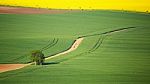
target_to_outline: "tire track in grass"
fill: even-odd
[[[46,46],[39,50],[44,51],[54,46],[58,43],[59,39],[57,38],[55,39],[54,37],[54,40]]]
[[[106,35],[101,35],[96,43],[89,51],[89,53],[93,52],[99,48],[102,44],[104,40],[106,37]]]
[[[49,44],[44,47],[40,49],[40,51],[44,51],[56,45],[57,44],[59,39],[58,38],[54,38],[51,43],[49,39],[48,43]],[[8,62],[13,62],[18,63],[14,61],[16,61],[24,58],[28,56],[29,54],[30,53],[23,55],[17,58],[11,60]],[[29,63],[31,62],[26,62]],[[21,63],[20,61],[19,63]]]
[[[80,38],[88,37],[95,36],[103,35],[112,33],[125,30],[129,29],[133,29],[138,27],[132,26],[134,27],[127,27],[116,29],[108,31],[101,33],[92,34],[88,35],[80,36]]]
[[[89,50],[89,53],[93,52],[99,48],[102,44],[106,37],[111,34],[119,32],[130,29],[134,29],[138,27],[124,27],[126,28],[121,28],[109,31],[104,32],[102,33],[89,35],[81,36],[83,37],[87,37],[96,36],[100,36],[98,40],[94,46]]]
[[[55,40],[55,37],[52,41],[50,40],[49,40],[47,45],[41,48],[40,50],[42,50],[48,47],[48,46],[53,44]]]
[[[64,59],[57,62],[61,63],[59,62],[64,62],[77,57],[85,54],[91,53],[95,51],[99,48],[100,48],[100,47],[107,36],[111,34],[119,32],[130,29],[134,29],[138,27],[125,27],[127,28],[122,28],[109,31],[97,34],[86,35],[84,36],[78,37],[81,38],[87,38],[93,36],[100,36],[94,46],[90,49],[89,50],[76,55],[67,59]]]

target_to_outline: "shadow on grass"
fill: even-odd
[[[61,62],[47,62],[42,65],[50,65],[55,64],[59,64]]]

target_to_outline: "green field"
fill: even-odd
[[[50,15],[46,14],[42,15],[21,15],[13,14],[15,15],[5,14],[1,14],[0,17],[0,63],[23,63],[29,61],[27,53],[28,54],[31,50],[43,48],[47,44],[49,40],[51,41],[55,38],[59,39],[57,44],[44,52],[45,55],[48,56],[60,52],[69,48],[75,39],[82,36],[87,35],[94,35],[94,36],[85,37],[83,41],[77,50],[68,54],[57,57],[46,61],[47,65],[40,66],[36,66],[32,65],[19,70],[2,73],[0,75],[0,83],[5,84],[149,84],[150,82],[150,23],[150,15],[131,12],[113,11],[85,11],[81,12],[75,13],[70,13]],[[135,28],[112,33],[113,34],[99,35],[95,35],[102,33],[115,30],[116,29],[125,28],[128,27],[135,27]]]

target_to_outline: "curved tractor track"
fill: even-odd
[[[59,40],[58,38],[55,38],[51,41],[49,40],[47,45],[41,48],[40,51],[45,51],[51,48],[57,44]],[[29,53],[27,53],[17,58],[11,60],[8,62],[13,62],[18,63],[15,61],[17,61],[26,57],[31,54]],[[32,63],[30,62],[24,62],[27,63]],[[20,63],[20,62],[19,61],[19,63]]]
[[[60,64],[60,62],[64,62],[77,57],[83,55],[91,53],[95,51],[99,48],[100,48],[103,43],[105,39],[105,38],[114,33],[120,32],[123,31],[130,29],[135,29],[138,27],[124,27],[126,28],[121,28],[109,31],[101,33],[93,34],[82,36],[78,38],[84,38],[96,36],[99,36],[98,40],[97,40],[93,46],[93,47],[88,50],[84,52],[82,52],[74,56],[64,60],[58,61]]]
[[[118,32],[130,29],[133,29],[137,27],[125,27],[127,28],[122,28],[114,30],[101,33],[89,35],[85,35],[85,36],[78,37],[78,40],[77,38],[68,50],[67,48],[67,50],[52,56],[45,58],[47,60],[52,58],[57,57],[61,55],[63,55],[73,51],[77,49],[85,37],[98,36],[100,36],[98,40],[95,44],[89,51],[78,54],[80,55],[88,52],[89,53],[93,52],[99,48],[103,42],[107,35]],[[32,63],[24,64],[0,64],[0,73],[13,70],[20,69],[29,65],[33,64],[35,62],[30,62]],[[55,39],[49,44],[41,49],[42,50],[46,50],[51,47],[55,45],[56,43],[57,45],[58,39],[53,38]]]
[[[58,38],[54,38],[52,42],[51,42],[47,45],[41,49],[39,50],[44,51],[54,46],[58,43],[59,39]]]
[[[103,33],[90,35],[86,36],[82,36],[85,37],[95,36],[99,35],[100,36],[98,40],[94,46],[89,50],[89,54],[91,52],[93,52],[99,48],[102,44],[106,37],[111,34],[119,32],[130,29],[136,28],[138,27],[125,27],[127,28],[114,29],[116,30],[108,31]]]

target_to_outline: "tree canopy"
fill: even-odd
[[[45,58],[43,53],[41,53],[43,52],[39,50],[35,50],[31,52],[31,60],[33,63],[34,61],[36,65],[43,65],[44,61],[44,57]]]

